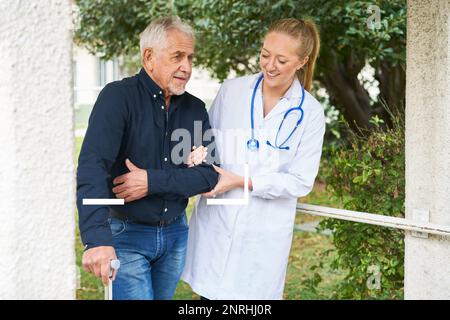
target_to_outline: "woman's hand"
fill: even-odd
[[[189,168],[202,163],[202,162],[206,162],[207,152],[207,147],[201,146],[197,147],[193,146],[192,150],[187,159],[187,164]]]
[[[214,197],[219,194],[221,194],[233,189],[238,188],[244,188],[244,177],[235,174],[229,171],[223,169],[214,165],[213,164],[214,170],[220,174],[219,180],[217,184],[214,189],[209,192],[202,194],[203,196],[208,197]],[[251,189],[251,181],[249,178],[249,189]]]

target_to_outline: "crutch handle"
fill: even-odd
[[[112,284],[112,280],[113,270],[117,271],[120,267],[120,260],[116,259],[110,261],[109,277],[108,286],[104,288],[105,294],[105,300],[111,300],[113,299]]]
[[[114,269],[117,273],[117,271],[120,267],[120,260],[116,259],[110,261],[110,266],[109,277],[112,278],[113,271]]]

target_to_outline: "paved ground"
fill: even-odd
[[[320,221],[318,220],[316,221],[307,222],[300,224],[296,224],[294,228],[294,229],[298,231],[311,232],[317,232],[317,230],[316,228]],[[332,234],[331,232],[332,231],[327,229],[320,233],[328,236]]]

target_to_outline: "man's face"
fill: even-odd
[[[157,48],[144,55],[144,65],[154,81],[159,85],[164,92],[166,96],[173,95],[182,95],[185,91],[185,87],[192,73],[192,61],[194,53],[194,42],[192,38],[178,30],[174,29],[167,32],[166,46],[163,48]]]

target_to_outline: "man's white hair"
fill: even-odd
[[[140,35],[140,47],[141,59],[143,59],[144,51],[147,48],[160,49],[165,47],[167,40],[167,31],[174,29],[178,30],[184,33],[194,39],[194,32],[192,27],[188,24],[184,22],[177,16],[170,16],[156,19],[149,24],[146,28]]]

